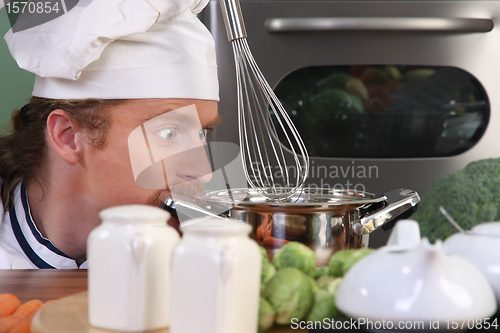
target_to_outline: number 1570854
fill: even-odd
[[[19,14],[28,13],[32,14],[39,13],[37,14],[59,13],[60,10],[58,1],[53,2],[49,1],[41,1],[37,2],[29,1],[10,1],[5,5],[7,14]]]
[[[490,329],[497,330],[499,326],[498,322],[498,318],[492,318],[494,319],[486,318],[482,319],[478,318],[479,319],[471,319],[464,321],[460,323],[454,320],[446,320],[447,329],[458,329],[462,330],[469,329],[483,329],[487,330]]]

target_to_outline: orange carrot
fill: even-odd
[[[21,303],[17,296],[16,296],[12,294],[0,294],[0,318],[6,317],[12,315],[15,311],[21,304]]]
[[[259,240],[263,240],[269,233],[269,224],[265,223],[266,224],[261,224],[257,230],[257,239]]]
[[[31,324],[34,313],[33,316],[28,317],[30,318],[25,318],[17,322],[12,326],[10,330],[7,331],[7,333],[30,333],[31,329]]]
[[[11,328],[18,322],[24,319],[29,317],[38,310],[42,303],[40,300],[35,299],[27,302],[18,307],[14,313],[8,317],[0,318],[0,333],[8,333]]]
[[[266,236],[263,241],[264,245],[274,247],[280,247],[290,242],[288,240],[275,238],[271,236]]]
[[[261,236],[263,236],[264,224],[262,224],[257,228],[256,233],[257,239],[260,240],[264,237]]]
[[[265,238],[265,234],[267,229],[269,228],[270,220],[270,216],[271,215],[268,214],[264,215],[261,225],[257,228],[256,233],[257,239],[260,240]]]
[[[49,301],[44,303],[30,315],[20,320],[10,328],[10,330],[6,333],[30,333],[31,329],[31,324],[33,319],[37,312],[38,313],[42,308],[55,301]]]
[[[273,224],[271,220],[264,231],[263,238],[270,237],[272,237],[273,233]]]

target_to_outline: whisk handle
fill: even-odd
[[[233,40],[247,37],[247,35],[241,10],[239,0],[219,0],[220,2],[225,25],[228,36],[229,41],[233,41]]]

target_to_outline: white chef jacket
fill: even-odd
[[[23,268],[27,269],[48,268],[69,269],[88,268],[88,264],[86,260],[79,268],[76,261],[65,254],[54,246],[51,241],[43,237],[33,221],[28,201],[26,185],[22,182],[15,188],[14,195],[14,202],[11,208],[7,212],[0,202],[0,212],[3,212],[3,217],[0,223],[0,269],[14,269]]]

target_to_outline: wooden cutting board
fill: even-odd
[[[88,296],[87,291],[62,298],[54,302],[49,304],[39,311],[32,321],[31,333],[119,333],[118,331],[114,331],[96,328],[90,326],[88,320]],[[276,326],[265,333],[288,333],[307,332],[307,330],[293,330],[289,327],[285,326]],[[162,330],[148,331],[146,333],[168,333],[169,329],[160,329]]]

